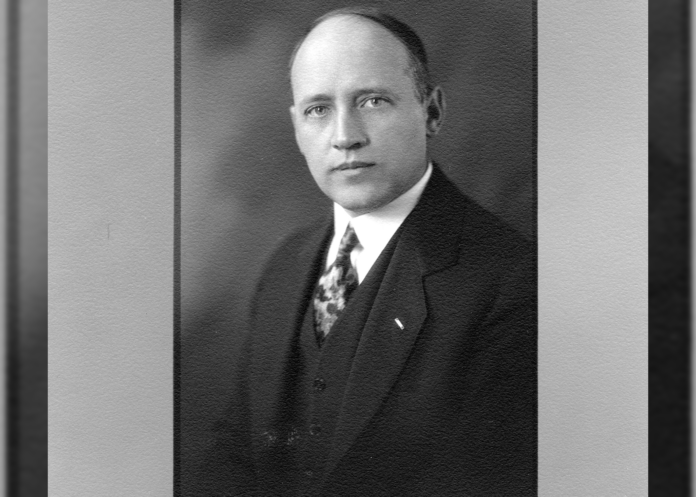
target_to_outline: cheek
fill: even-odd
[[[425,118],[416,110],[412,110],[395,116],[383,127],[383,136],[388,136],[392,144],[399,144],[408,146],[417,144],[425,140],[426,130]]]
[[[313,156],[316,156],[322,149],[322,129],[313,129],[304,127],[304,129],[297,131],[295,136],[300,152],[308,159]]]
[[[418,151],[425,148],[426,141],[425,128],[412,124],[405,124],[401,122],[387,129],[382,135],[384,144],[393,154],[402,158],[414,158]]]

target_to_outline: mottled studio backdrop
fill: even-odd
[[[295,42],[313,19],[329,10],[354,3],[322,0],[280,2],[274,1],[182,0],[182,239],[181,433],[182,477],[210,442],[207,430],[226,403],[227,378],[235,361],[248,300],[263,263],[280,239],[296,226],[329,210],[331,205],[316,186],[295,144],[288,108],[291,104],[287,62]],[[362,3],[379,5],[411,25],[423,38],[435,80],[444,88],[448,108],[443,129],[431,143],[431,155],[462,190],[532,238],[536,236],[535,93],[534,1],[530,0],[442,0],[435,5],[415,1]]]

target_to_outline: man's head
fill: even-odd
[[[317,184],[328,197],[355,215],[366,213],[387,204],[413,186],[421,177],[427,166],[427,137],[438,132],[443,116],[443,97],[439,87],[430,88],[425,52],[419,39],[412,30],[393,18],[370,10],[343,10],[330,13],[320,18],[296,49],[291,62],[291,75],[294,105],[290,108],[298,145]]]

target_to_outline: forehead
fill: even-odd
[[[398,85],[404,83],[411,84],[410,71],[410,61],[407,49],[392,33],[380,25],[367,19],[355,16],[340,16],[323,21],[307,36],[297,52],[291,71],[291,76],[294,93],[322,84],[367,84],[390,83]]]

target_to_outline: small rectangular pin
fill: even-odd
[[[398,318],[395,318],[395,321],[398,327],[402,330],[404,329],[404,326]]]

